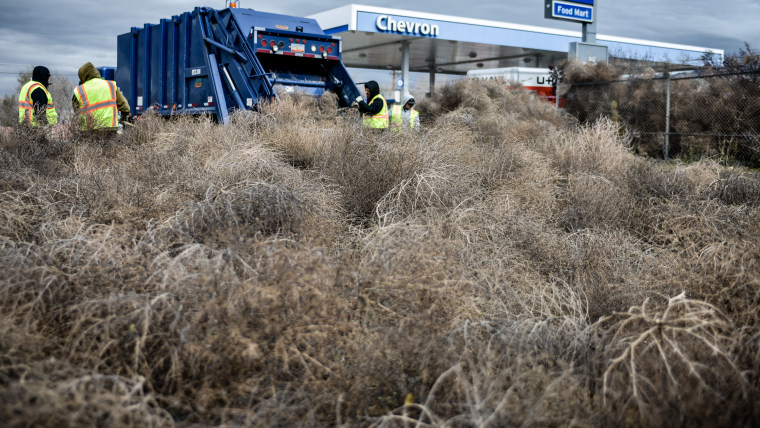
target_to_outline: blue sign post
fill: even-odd
[[[606,63],[608,59],[608,47],[596,43],[596,9],[599,0],[545,0],[545,18],[582,23],[582,42],[572,42],[568,51],[570,57],[586,62],[597,62],[601,60]]]

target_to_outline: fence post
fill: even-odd
[[[671,77],[669,72],[665,72],[666,84],[666,101],[665,124],[665,131],[664,156],[664,160],[669,160],[669,133],[670,112],[671,100]]]

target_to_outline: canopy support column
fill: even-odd
[[[401,68],[401,76],[403,83],[402,94],[402,98],[405,99],[409,96],[410,72],[409,71],[409,48],[410,42],[406,40],[401,42],[402,59]]]
[[[428,96],[433,96],[434,92],[435,92],[435,82],[436,66],[434,62],[431,62],[429,69],[429,91]]]

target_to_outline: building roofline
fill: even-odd
[[[323,29],[336,28],[345,25],[349,31],[355,31],[357,27],[356,17],[358,12],[405,16],[412,18],[435,20],[460,24],[499,28],[553,35],[581,38],[583,34],[579,31],[574,31],[496,21],[446,15],[431,13],[356,4],[351,4],[332,9],[309,16],[309,18],[317,19]],[[617,36],[598,34],[596,40],[631,44],[652,47],[664,48],[706,53],[710,52],[724,56],[724,50],[720,49],[662,42]]]

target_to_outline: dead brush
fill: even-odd
[[[327,388],[346,387],[340,375],[340,360],[349,357],[350,345],[347,341],[351,328],[345,303],[332,286],[336,267],[317,252],[295,249],[291,241],[275,239],[267,242],[248,242],[245,254],[229,249],[217,251],[199,244],[189,245],[174,252],[160,254],[150,266],[151,275],[136,284],[132,283],[117,293],[83,300],[69,309],[73,315],[65,349],[67,360],[99,371],[143,379],[145,389],[173,396],[164,407],[181,419],[193,415],[207,421],[218,420],[230,423],[253,416],[266,417],[266,406],[274,403],[280,410],[273,409],[273,414],[295,421],[302,420],[318,402],[313,401]],[[301,401],[284,408],[288,395],[311,390]],[[326,415],[321,413],[313,418],[323,421]]]
[[[502,144],[496,147],[484,150],[481,162],[480,177],[480,186],[492,192],[500,190],[506,182],[520,174],[519,170],[524,166],[521,154],[528,149],[518,144]]]
[[[208,176],[207,180],[211,184],[221,187],[231,186],[246,181],[259,181],[274,183],[293,181],[300,175],[281,160],[281,155],[271,148],[262,144],[248,143],[241,142],[217,158],[208,159],[205,166]]]
[[[11,158],[14,158],[24,166],[37,167],[42,165],[42,161],[51,150],[50,145],[47,140],[46,132],[47,130],[43,127],[14,126],[9,133],[7,132],[0,134],[0,149],[2,149],[3,157],[7,156]]]
[[[753,392],[744,372],[737,364],[732,350],[738,345],[732,333],[733,326],[719,310],[706,302],[689,299],[683,293],[659,305],[648,299],[640,306],[635,306],[625,313],[619,313],[603,318],[589,328],[596,341],[601,363],[601,383],[598,388],[604,406],[611,411],[618,423],[632,423],[636,420],[648,425],[662,425],[704,423],[722,425],[729,421],[735,423],[752,417],[753,411],[747,407]]]
[[[281,98],[280,102],[263,104],[260,109],[260,114],[252,117],[248,126],[253,129],[260,139],[267,142],[270,146],[279,151],[288,162],[297,167],[306,168],[313,166],[314,160],[321,145],[330,143],[333,138],[341,139],[349,126],[349,116],[336,114],[337,99],[334,94],[328,93],[317,99],[309,96],[297,94],[287,95]],[[354,122],[359,123],[361,119],[356,115]]]
[[[581,174],[583,175],[568,177],[568,188],[564,200],[565,206],[562,212],[558,214],[557,219],[562,227],[568,230],[578,230],[588,228],[611,229],[618,229],[630,223],[629,217],[636,212],[634,198],[627,192],[628,188],[623,188],[619,185],[601,176]]]
[[[558,117],[552,106],[548,103],[537,99],[530,94],[517,88],[512,88],[504,81],[488,81],[473,79],[463,79],[445,86],[434,97],[423,99],[419,104],[419,110],[426,116],[431,116],[435,120],[446,114],[460,109],[471,112],[472,117],[478,119],[485,119],[480,129],[484,130],[486,139],[490,135],[504,131],[498,127],[496,122],[504,118],[515,117],[519,119],[539,120],[554,124],[562,123],[563,119]],[[492,123],[489,127],[488,122]]]
[[[148,267],[148,275],[145,279],[145,283],[141,284],[143,289],[155,289],[161,291],[174,290],[177,284],[199,281],[214,273],[221,278],[233,273],[240,278],[249,278],[254,273],[254,269],[242,258],[242,254],[234,252],[229,249],[222,251],[212,249],[202,244],[192,243],[177,243],[155,254]],[[189,294],[184,297],[193,297]],[[141,243],[141,247],[145,245]]]
[[[130,265],[133,255],[134,242],[131,238],[128,227],[111,225],[94,224],[78,231],[75,235],[69,238],[49,241],[43,244],[47,255],[57,266],[65,267],[70,273],[76,273],[80,280],[91,276],[96,283],[105,278],[116,279],[113,274],[128,274],[129,270],[125,269]]]
[[[608,120],[601,120],[588,127],[579,127],[569,134],[567,130],[555,129],[545,134],[538,142],[540,151],[552,160],[562,174],[566,175],[572,172],[586,172],[612,178],[628,169],[628,165],[633,161],[633,157],[629,152],[626,141],[622,140],[618,132],[616,124]]]
[[[16,370],[24,370],[24,364],[43,360],[47,357],[46,353],[53,347],[47,337],[39,332],[33,322],[25,323],[21,320],[17,319],[19,307],[7,302],[3,307],[2,315],[0,315],[0,333],[4,339],[0,343],[0,380],[0,385],[6,385],[17,374]],[[2,290],[5,295],[7,290]]]
[[[600,62],[589,65],[576,61],[569,61],[561,66],[564,80],[572,83],[593,82],[602,82],[615,80],[620,73],[616,64],[609,64]]]
[[[381,222],[394,222],[410,216],[421,215],[430,210],[449,210],[461,205],[469,205],[483,196],[482,189],[501,183],[501,171],[491,171],[492,168],[505,168],[497,162],[511,162],[508,156],[513,156],[516,150],[509,144],[490,145],[482,144],[473,137],[477,134],[474,129],[458,126],[460,120],[469,121],[466,111],[458,110],[444,116],[418,139],[407,142],[408,147],[419,160],[419,170],[412,176],[401,181],[378,202],[376,208],[376,215]]]
[[[213,246],[215,242],[233,242],[246,237],[307,234],[312,230],[306,227],[309,217],[318,215],[314,204],[294,192],[262,182],[246,182],[225,188],[209,187],[203,202],[191,204],[186,208],[177,212],[173,220],[179,229],[188,234],[192,242],[202,242]]]
[[[199,284],[202,298],[189,314],[189,329],[180,332],[186,337],[181,353],[180,390],[200,412],[210,418],[223,417],[222,421],[230,423],[258,415],[257,423],[269,424],[284,420],[294,423],[312,418],[322,425],[333,418],[332,407],[324,404],[338,397],[338,391],[348,387],[343,376],[345,366],[355,361],[351,343],[352,334],[347,301],[335,293],[332,283],[336,268],[315,252],[288,249],[287,243],[274,241],[260,244],[252,253],[249,262],[256,275],[244,282],[217,283],[222,289]],[[220,400],[226,404],[222,409],[219,405]]]
[[[371,218],[377,203],[394,187],[403,180],[412,176],[422,168],[421,160],[416,144],[409,144],[402,133],[396,134],[387,133],[381,134],[361,130],[360,125],[351,125],[353,130],[350,138],[335,140],[321,148],[315,159],[314,169],[322,173],[325,178],[339,190],[343,206],[348,213],[361,221]]]
[[[660,167],[642,159],[636,159],[631,162],[628,169],[624,171],[625,179],[630,191],[638,201],[647,201],[651,205],[668,200],[682,200],[696,194],[698,190],[697,184],[704,183],[702,177],[695,178],[687,167],[679,166],[675,168]]]
[[[454,216],[443,223],[442,227],[446,237],[453,242],[458,242],[461,248],[452,260],[456,260],[463,272],[462,281],[472,282],[472,294],[482,319],[499,320],[528,312],[532,314],[542,304],[535,304],[545,297],[544,293],[536,292],[549,283],[543,273],[534,268],[528,255],[518,247],[522,236],[518,230],[538,230],[541,226],[534,223],[528,225],[528,220],[514,215],[495,215],[486,211],[480,206],[456,211]],[[487,217],[487,222],[475,221]]]
[[[163,217],[179,209],[185,201],[202,197],[209,186],[226,187],[245,181],[291,181],[292,170],[280,160],[280,156],[262,142],[244,125],[252,120],[247,113],[238,113],[232,116],[233,126],[219,127],[205,119],[180,118],[170,121],[156,117],[149,116],[135,127],[138,133],[142,127],[147,128],[144,138],[138,135],[131,138],[142,138],[118,153],[113,163],[113,173],[123,175],[129,186],[121,186],[119,198],[132,209],[136,209],[154,217]],[[127,181],[126,177],[141,177],[140,179]]]
[[[706,193],[707,188],[714,186],[717,182],[724,178],[736,178],[739,174],[733,174],[725,170],[725,167],[721,166],[718,162],[708,159],[702,159],[698,161],[689,163],[677,163],[674,168],[674,171],[686,178],[691,185],[695,194],[709,198],[707,191]]]
[[[10,427],[69,427],[92,426],[127,427],[141,426],[148,427],[174,427],[174,421],[169,413],[161,407],[162,403],[158,397],[144,391],[145,386],[140,378],[136,380],[118,376],[84,372],[75,368],[57,368],[45,367],[46,364],[36,364],[26,368],[27,381],[13,384],[0,390],[0,414],[5,415],[4,425]],[[46,376],[51,372],[54,376]]]
[[[88,226],[88,207],[81,203],[79,185],[79,181],[66,178],[61,178],[53,181],[41,180],[39,185],[35,189],[35,195],[39,200],[43,201],[37,214],[39,221],[34,233],[34,241],[42,244],[61,239],[69,239]]]
[[[72,151],[72,159],[65,178],[59,182],[65,185],[66,193],[60,192],[58,196],[92,221],[107,224],[111,222],[123,223],[143,209],[150,209],[148,195],[151,191],[142,184],[139,176],[132,175],[135,160],[124,154],[130,149],[112,143],[104,144],[89,141],[75,146]],[[124,158],[126,162],[119,162]]]
[[[479,168],[482,156],[481,149],[478,145],[475,132],[466,126],[461,126],[460,119],[466,122],[472,119],[467,113],[456,111],[449,117],[440,119],[422,134],[407,134],[403,140],[404,147],[408,148],[420,158],[421,166],[428,169],[454,168],[459,167],[463,168],[462,176]]]
[[[625,232],[614,230],[583,230],[563,237],[559,247],[549,247],[555,251],[561,251],[548,256],[557,263],[554,273],[582,290],[588,303],[589,322],[592,322],[617,311],[622,311],[640,301],[659,293],[672,291],[672,285],[659,282],[658,275],[663,275],[678,264],[678,259],[664,251],[657,249]]]
[[[188,317],[192,317],[203,298],[210,298],[210,294],[224,291],[223,280],[234,284],[235,277],[230,270],[229,264],[223,258],[224,254],[196,246],[186,249],[176,257],[176,262],[165,264],[159,260],[150,266],[145,275],[126,279],[119,289],[106,287],[101,291],[91,290],[76,303],[68,305],[67,311],[70,315],[66,325],[66,345],[62,350],[67,360],[103,373],[112,373],[134,378],[140,377],[148,390],[167,392],[177,390],[183,361],[179,355],[189,324]],[[165,282],[172,278],[179,282]]]
[[[491,278],[479,274],[481,284],[485,287],[483,301],[494,308],[488,311],[491,319],[510,319],[516,317],[528,317],[538,320],[550,320],[554,322],[571,323],[576,324],[575,328],[582,330],[590,320],[588,299],[583,289],[578,289],[556,278],[549,282],[545,282],[539,277],[527,287],[522,284],[506,282],[505,274],[508,269],[502,265],[498,269],[494,269]]]
[[[0,232],[0,394],[0,420],[56,425],[368,426],[435,426],[756,424],[758,337],[757,210],[750,177],[733,176],[716,162],[669,166],[634,158],[615,129],[601,124],[582,128],[542,116],[540,105],[530,106],[500,85],[469,89],[470,83],[449,90],[454,98],[417,133],[372,133],[358,122],[304,101],[286,100],[279,111],[232,115],[230,127],[203,119],[144,117],[116,145],[75,141],[63,151],[32,159],[32,147],[0,149]],[[685,290],[692,300],[657,300]],[[273,134],[291,138],[292,149],[276,143]],[[293,168],[296,155],[310,164]]]
[[[752,285],[758,280],[754,266],[757,262],[756,246],[749,236],[754,236],[758,230],[757,222],[753,220],[757,209],[750,204],[738,205],[728,205],[719,199],[716,190],[721,184],[718,173],[694,173],[694,166],[663,170],[648,167],[645,174],[631,174],[638,181],[652,184],[635,188],[637,192],[643,193],[641,207],[644,221],[631,222],[626,228],[643,241],[666,249],[670,254],[672,273],[661,277],[658,282],[673,290],[685,290],[690,295],[714,304],[737,324],[743,325],[757,316],[755,311],[757,294]],[[741,181],[751,183],[751,178],[747,177]]]
[[[147,390],[167,392],[176,388],[177,374],[182,367],[177,353],[180,348],[181,340],[175,334],[178,329],[186,325],[186,318],[179,309],[180,305],[175,294],[169,291],[138,294],[126,291],[100,297],[93,296],[67,308],[71,314],[66,337],[66,346],[62,349],[66,360],[83,367],[87,367],[100,373],[116,374],[131,379],[141,378]]]
[[[407,276],[414,280],[420,280],[445,281],[444,277],[447,243],[442,237],[423,224],[408,221],[377,226],[364,236],[362,244],[362,257],[361,265],[368,271],[374,272],[380,278],[386,277],[397,281],[398,276]],[[437,277],[427,279],[425,274],[438,273]],[[457,268],[452,263],[451,268]],[[450,244],[457,245],[457,241]],[[413,273],[418,270],[420,274]]]
[[[437,210],[453,208],[458,205],[467,201],[472,195],[471,186],[467,186],[475,180],[457,180],[455,175],[447,176],[446,171],[430,171],[417,174],[412,178],[404,180],[391,190],[377,203],[375,214],[378,224],[382,226],[394,223],[414,216],[431,215]]]
[[[754,242],[747,242],[739,238],[726,238],[724,240],[707,243],[693,244],[681,253],[672,275],[666,278],[664,282],[685,290],[694,297],[710,302],[722,311],[735,325],[744,326],[752,331],[760,316],[760,293],[758,287],[760,283],[760,273],[754,268],[760,259],[757,246]]]
[[[548,131],[555,128],[555,124],[545,121],[539,122],[534,118],[526,117],[519,113],[497,111],[488,113],[475,115],[475,120],[469,124],[477,137],[476,142],[486,147],[498,147],[505,144],[512,144],[520,142],[530,145]],[[515,100],[519,102],[524,102],[531,105],[542,101],[528,100]]]
[[[36,230],[40,222],[38,215],[42,201],[37,200],[34,195],[27,192],[10,191],[0,193],[0,239],[15,242],[33,242]]]
[[[671,251],[677,252],[682,251],[691,256],[697,256],[705,247],[729,240],[740,244],[745,241],[744,236],[746,232],[755,231],[757,226],[751,215],[755,210],[746,206],[727,206],[715,200],[708,200],[702,201],[689,198],[677,204],[673,202],[656,207],[650,211],[650,222],[648,226],[653,233],[651,238],[655,238],[672,246]]]
[[[93,225],[78,232],[72,237],[44,242],[40,247],[18,247],[17,252],[7,254],[17,258],[16,269],[7,269],[9,275],[2,290],[3,295],[7,293],[9,309],[20,322],[31,325],[39,325],[39,332],[51,335],[51,342],[55,343],[72,328],[69,323],[78,315],[71,309],[83,300],[102,297],[114,291],[109,287],[115,284],[128,287],[132,282],[146,277],[141,254],[135,254],[126,231],[114,226]]]
[[[437,358],[453,363],[441,373],[429,389],[408,395],[405,404],[372,422],[372,427],[394,427],[473,426],[486,427],[509,426],[548,426],[567,423],[581,424],[588,423],[591,417],[587,411],[588,397],[582,382],[556,352],[560,342],[571,343],[576,330],[559,322],[525,319],[512,321],[471,323],[466,322],[449,334],[447,345]]]
[[[436,123],[444,123],[454,128],[460,127],[470,131],[469,139],[473,140],[475,147],[482,145],[487,147],[496,145],[506,137],[508,133],[509,125],[513,125],[517,122],[515,117],[497,112],[486,112],[482,113],[471,107],[462,107],[453,111],[446,113],[439,118]]]
[[[672,132],[687,134],[674,138],[673,153],[690,158],[709,157],[726,162],[737,162],[746,166],[757,166],[757,141],[750,136],[744,137],[740,136],[756,133],[760,126],[756,113],[760,107],[757,97],[759,90],[757,82],[752,82],[751,74],[737,76],[735,75],[677,82],[672,89],[672,105],[676,107],[671,119]],[[703,133],[709,136],[695,138],[689,135],[695,133]],[[717,135],[733,135],[733,137],[713,137]],[[713,74],[714,70],[706,71],[707,75]]]
[[[131,147],[137,147],[155,140],[157,136],[167,132],[167,128],[172,128],[183,124],[194,123],[199,123],[210,119],[202,117],[196,118],[190,118],[186,116],[171,119],[177,122],[173,123],[158,114],[148,110],[140,115],[135,122],[133,127],[128,127],[120,139],[124,145]]]
[[[480,150],[469,145],[468,133],[457,132],[455,127],[437,126],[424,134],[421,138],[407,142],[404,149],[418,160],[416,171],[408,177],[404,177],[377,202],[375,209],[375,215],[380,225],[401,221],[405,218],[425,215],[433,217],[436,212],[450,210],[470,200],[479,198],[479,172],[482,155]]]
[[[439,362],[437,348],[444,341],[446,328],[460,324],[462,320],[482,317],[478,309],[480,297],[462,270],[462,265],[455,261],[462,250],[460,241],[447,239],[437,225],[432,228],[421,223],[409,221],[375,228],[362,241],[355,282],[350,291],[358,297],[358,309],[362,314],[362,331],[355,337],[362,356],[345,369],[347,377],[357,381],[350,389],[342,406],[347,414],[360,416],[362,409],[370,409],[372,415],[380,415],[402,403],[408,391],[420,395],[420,389],[430,384],[449,365]]]
[[[619,305],[642,291],[622,283],[628,275],[634,276],[647,268],[646,262],[641,265],[623,262],[625,257],[638,255],[638,246],[621,234],[597,231],[586,231],[568,234],[555,230],[554,226],[542,223],[526,215],[519,209],[508,211],[498,207],[492,213],[479,206],[482,211],[470,210],[469,216],[463,216],[451,227],[460,238],[468,243],[462,258],[471,279],[476,283],[485,305],[482,310],[490,320],[529,315],[533,317],[571,317],[583,323],[607,313],[611,304]]]
[[[25,191],[35,183],[37,176],[37,171],[27,165],[23,164],[21,160],[4,149],[0,149],[0,192],[14,191]]]
[[[676,79],[671,82],[670,96],[671,102],[669,155],[691,160],[703,158],[718,159],[722,162],[753,166],[757,165],[757,141],[751,137],[760,127],[756,113],[760,108],[760,104],[757,100],[758,86],[752,74],[736,75],[750,69],[730,64],[731,60],[727,60],[722,70],[707,65],[700,70],[703,79]],[[618,80],[617,73],[600,73],[600,68],[569,64],[564,71],[566,81],[571,83],[566,96],[566,108],[583,123],[591,123],[600,118],[613,116],[636,135],[633,146],[639,154],[662,159],[663,154],[662,137],[666,104],[666,80],[656,76],[655,70],[631,70],[636,79]],[[626,66],[622,66],[616,67],[622,72]]]
[[[591,322],[616,310],[623,310],[653,292],[638,282],[654,281],[651,275],[675,262],[627,234],[619,231],[585,230],[568,234],[517,216],[497,217],[490,229],[472,230],[467,237],[470,241],[482,235],[471,255],[471,269],[477,269],[479,281],[494,294],[488,301],[492,304],[499,303],[507,314],[523,313],[550,293],[559,293],[565,283],[573,293],[564,295],[568,309],[574,308],[572,314]],[[582,307],[569,302],[584,302]]]
[[[42,248],[33,244],[19,243],[0,248],[0,273],[0,307],[6,321],[17,324],[22,330],[29,328],[32,332],[57,331],[59,326],[55,320],[61,305],[76,300],[78,293],[66,287],[66,283],[61,272],[53,263]]]
[[[483,186],[490,190],[486,195],[487,210],[497,216],[502,215],[506,217],[517,214],[524,215],[527,220],[538,221],[551,213],[556,213],[560,208],[561,199],[558,197],[561,191],[560,185],[564,179],[555,166],[541,153],[527,143],[520,143],[513,145],[506,145],[485,152],[486,158],[481,165],[483,169]]]
[[[704,190],[705,196],[713,199],[717,199],[725,203],[734,205],[745,204],[752,206],[756,206],[760,205],[760,177],[734,171],[722,173],[719,179],[710,184],[708,188]]]
[[[503,81],[499,82],[484,81],[472,79],[462,79],[451,84],[444,86],[434,98],[430,99],[426,98],[420,101],[419,109],[423,112],[437,117],[446,113],[462,108],[471,108],[480,113],[485,113],[494,109],[496,100],[503,96],[507,95],[509,91]]]

